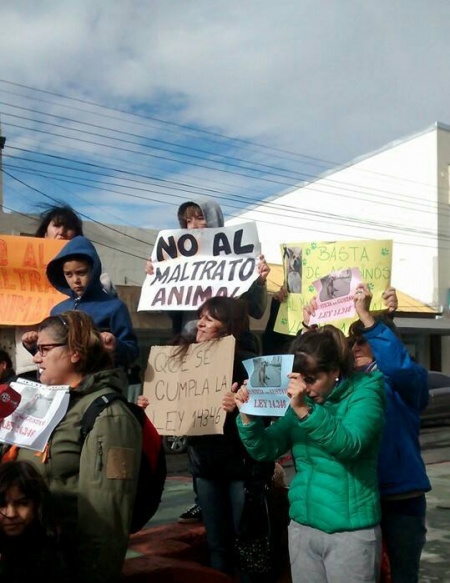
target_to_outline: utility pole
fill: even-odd
[[[6,139],[6,138],[1,135],[1,121],[0,123],[0,212],[3,213],[3,167],[2,152],[5,145]]]

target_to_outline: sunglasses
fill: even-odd
[[[352,338],[348,338],[347,342],[350,349],[353,348],[354,345],[361,346],[362,346],[367,343],[367,340],[363,337],[350,337]]]

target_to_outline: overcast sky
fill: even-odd
[[[287,189],[322,172],[422,130],[439,121],[450,125],[449,0],[159,0],[3,0],[0,4],[0,110],[3,135],[7,138],[4,154],[4,209],[35,213],[39,203],[65,199],[86,217],[107,223],[158,228],[174,227],[177,205],[198,194],[217,197],[227,217],[237,214],[241,207]]]

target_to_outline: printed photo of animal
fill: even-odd
[[[319,301],[325,301],[346,296],[350,293],[350,288],[352,276],[351,268],[339,272],[335,272],[320,279],[321,285],[321,289],[319,295]]]
[[[267,361],[263,360],[262,359],[258,373],[258,378],[260,387],[261,386],[267,386],[267,382],[269,379],[267,372]]]
[[[281,385],[281,362],[277,356],[274,358],[254,358],[253,363],[254,368],[250,380],[253,387],[276,387]]]
[[[289,293],[301,293],[302,289],[302,250],[298,247],[290,247],[284,246],[283,261],[286,287]]]

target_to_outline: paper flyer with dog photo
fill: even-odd
[[[7,417],[0,421],[0,443],[5,443],[43,452],[51,433],[67,412],[69,401],[69,386],[49,386],[20,377],[11,383],[12,388],[20,395],[20,402],[16,409]]]
[[[248,374],[247,388],[249,395],[249,401],[242,406],[240,411],[249,415],[264,416],[283,416],[289,405],[290,399],[286,393],[289,382],[288,375],[292,370],[293,361],[294,355],[267,355],[242,361]]]
[[[314,315],[309,319],[309,324],[326,324],[343,318],[347,318],[355,316],[356,312],[354,304],[354,294],[357,286],[361,281],[361,275],[359,269],[355,267],[354,268],[333,272],[317,280],[313,284],[317,294],[316,299],[317,303],[317,307]]]

